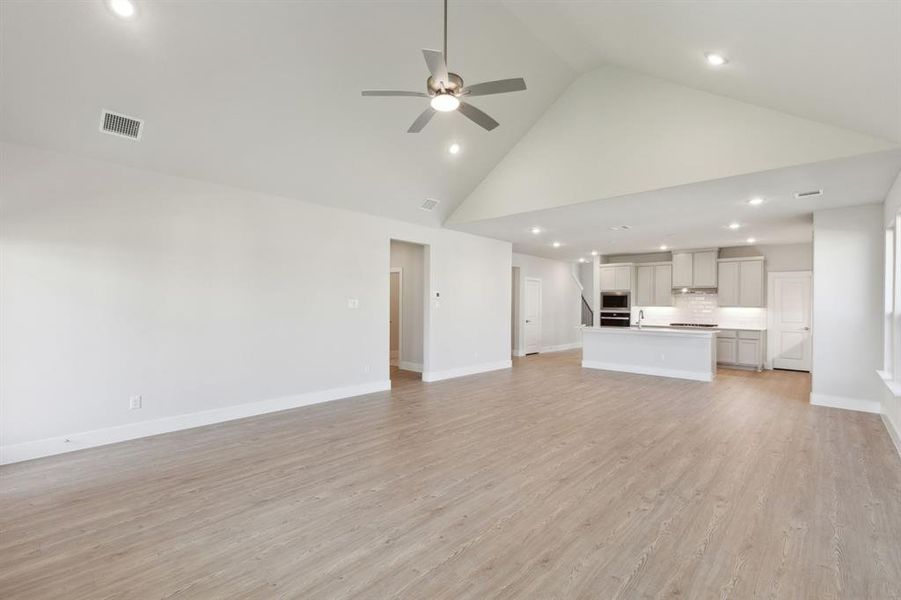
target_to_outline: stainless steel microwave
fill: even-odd
[[[630,300],[628,292],[603,292],[601,295],[601,310],[614,311],[621,311],[625,312],[630,310]]]

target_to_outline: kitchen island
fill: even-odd
[[[582,366],[587,368],[643,374],[708,382],[714,379],[716,367],[716,339],[717,329],[689,329],[673,327],[632,326],[628,327],[587,327],[583,329]]]

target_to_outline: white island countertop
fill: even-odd
[[[700,328],[680,327],[653,325],[644,325],[640,327],[633,325],[629,327],[587,327],[583,328],[583,332],[602,333],[620,333],[655,334],[709,337],[722,330],[719,328]]]
[[[583,327],[582,366],[586,368],[642,374],[709,382],[714,379],[716,364],[716,340],[717,328],[697,328],[646,326],[625,327]]]

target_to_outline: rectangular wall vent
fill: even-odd
[[[109,111],[103,109],[102,114],[100,130],[105,133],[122,137],[137,141],[141,138],[144,121]]]
[[[429,211],[433,210],[438,204],[439,200],[434,199],[430,198],[426,198],[422,204],[420,208],[424,210]]]
[[[802,192],[796,192],[794,195],[797,199],[814,197],[819,196],[823,194],[823,190],[822,189],[818,190],[814,190]]]

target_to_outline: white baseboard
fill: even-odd
[[[512,360],[508,360],[490,363],[486,363],[441,371],[422,372],[422,381],[427,382],[434,382],[447,379],[498,370],[512,368]]]
[[[118,426],[0,447],[0,464],[7,464],[99,446],[165,433],[208,425],[350,397],[390,390],[390,380],[316,391],[285,397],[266,400]]]
[[[397,365],[398,368],[404,370],[418,372],[422,373],[422,364],[406,361],[399,361]]]
[[[881,413],[881,403],[876,400],[863,399],[815,393],[810,392],[810,403],[813,405],[878,414]]]
[[[545,353],[563,351],[580,348],[582,347],[581,341],[577,342],[573,342],[573,343],[542,347],[539,352]]]
[[[526,355],[524,351],[520,349],[515,349],[515,347],[512,351],[512,355],[515,357],[523,357]]]
[[[582,367],[585,368],[625,372],[637,374],[650,375],[673,378],[684,379],[706,382],[710,382],[713,378],[712,374],[701,372],[697,372],[674,369],[659,368],[631,365],[627,365],[608,363],[597,361],[588,361],[582,360]]]
[[[891,419],[883,412],[881,416],[883,422],[888,432],[896,450],[901,457],[901,434],[895,426]]]

